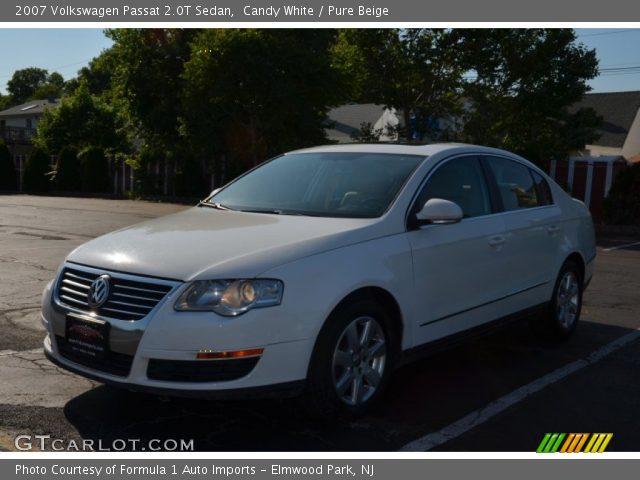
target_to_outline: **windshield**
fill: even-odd
[[[363,153],[307,153],[283,155],[272,160],[236,180],[221,191],[207,199],[206,203],[229,209],[265,213],[293,214],[334,217],[370,218],[381,216],[393,200],[411,173],[425,157],[413,155]]]

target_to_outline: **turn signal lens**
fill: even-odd
[[[196,358],[199,359],[231,359],[261,356],[264,351],[264,348],[255,348],[253,349],[242,350],[234,351],[201,351],[197,353]]]

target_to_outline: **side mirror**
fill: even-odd
[[[448,200],[437,198],[432,198],[426,202],[422,210],[416,214],[416,218],[420,224],[449,224],[459,222],[463,217],[463,210],[455,203]]]

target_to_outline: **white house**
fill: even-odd
[[[640,162],[640,91],[597,93],[587,94],[575,107],[591,107],[603,118],[603,122],[598,131],[600,138],[591,144],[586,145],[581,154],[594,157],[603,156],[616,157],[621,156],[631,162]]]
[[[22,189],[23,171],[26,159],[32,149],[32,139],[36,132],[37,126],[45,110],[59,106],[59,99],[47,99],[43,100],[35,100],[0,111],[0,140],[4,141],[12,155],[16,171],[19,188]]]
[[[388,109],[381,105],[370,103],[368,104],[351,104],[338,107],[331,110],[328,115],[327,126],[326,130],[328,139],[340,143],[347,143],[354,142],[353,135],[358,133],[364,124],[370,124],[374,131],[381,130],[382,134],[379,141],[393,141],[397,140],[396,128],[400,125],[400,119],[395,109]]]
[[[0,128],[5,127],[11,127],[31,129],[35,130],[40,119],[47,108],[56,108],[59,104],[59,99],[45,99],[43,100],[35,100],[0,111]]]

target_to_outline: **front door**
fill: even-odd
[[[489,321],[502,315],[499,299],[504,295],[505,284],[508,280],[508,265],[503,253],[506,240],[502,216],[494,214],[494,207],[482,165],[476,156],[462,156],[448,160],[436,167],[419,194],[412,215],[430,198],[442,198],[457,203],[463,211],[464,217],[458,224],[426,225],[407,233],[412,250],[414,271],[414,337],[416,346]]]

